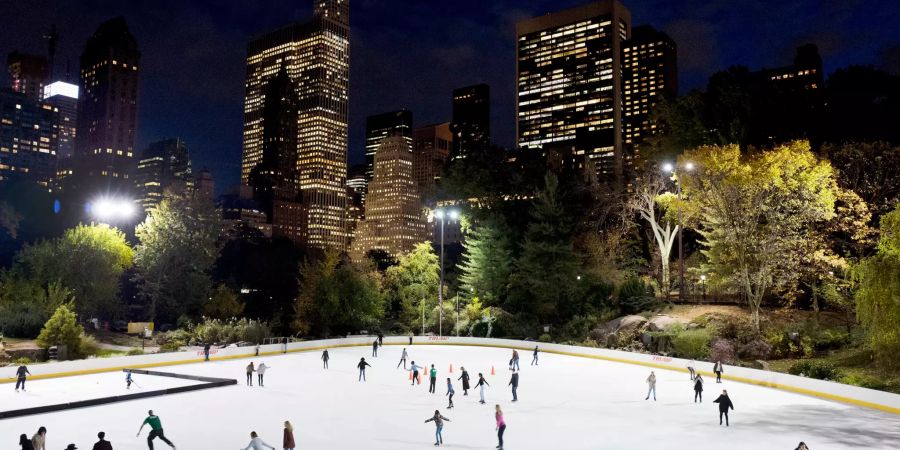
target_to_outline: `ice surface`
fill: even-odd
[[[146,427],[139,439],[135,435],[149,408],[159,414],[167,436],[182,450],[231,450],[247,446],[250,431],[257,431],[263,439],[280,450],[283,420],[293,422],[298,449],[430,449],[434,441],[434,424],[424,422],[437,409],[452,421],[444,425],[444,447],[460,449],[492,449],[497,445],[493,412],[495,403],[502,406],[507,424],[505,449],[794,449],[801,439],[813,450],[860,448],[873,449],[900,449],[900,416],[752,385],[707,379],[703,404],[694,404],[692,386],[687,373],[657,370],[657,401],[644,400],[650,368],[553,354],[541,354],[539,367],[528,366],[532,355],[522,351],[519,402],[513,404],[508,386],[510,350],[460,346],[415,345],[408,348],[410,358],[420,365],[434,365],[439,370],[437,394],[429,394],[426,377],[421,385],[410,386],[408,372],[396,368],[402,346],[385,346],[374,359],[369,347],[332,348],[329,371],[323,370],[318,352],[165,367],[157,370],[238,379],[239,385],[0,421],[0,449],[11,449],[21,433],[33,434],[39,426],[47,426],[48,449],[61,449],[71,442],[86,450],[92,447],[97,431],[104,431],[116,450],[146,449]],[[57,403],[90,391],[124,391],[123,373],[30,381],[28,397],[14,394],[12,385],[0,385],[0,409],[23,406],[17,402]],[[464,397],[459,380],[460,366],[465,366],[475,382],[478,372],[485,373],[492,387],[486,390],[487,405],[479,405],[477,390]],[[244,368],[250,360],[269,364],[265,388],[244,385]],[[719,426],[717,406],[710,402],[726,387],[737,409],[731,413],[731,427]],[[362,356],[374,366],[367,370],[368,383],[357,382],[356,364]],[[446,409],[446,376],[453,376],[455,409]],[[136,376],[143,387],[156,382],[173,386],[178,380]],[[169,448],[157,439],[156,449]],[[489,376],[492,365],[498,375]]]

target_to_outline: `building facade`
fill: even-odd
[[[56,162],[56,153],[58,134],[57,127],[58,113],[51,105],[34,100],[24,93],[17,92],[7,89],[0,89],[0,181],[12,178],[26,178],[47,187],[55,176]]]
[[[349,0],[315,0],[314,16],[310,21],[292,24],[255,38],[248,44],[246,90],[244,108],[242,183],[248,184],[252,171],[263,159],[263,114],[266,82],[284,68],[295,86],[298,99],[297,123],[298,129],[296,166],[304,226],[300,242],[312,248],[347,248],[346,202],[349,65]]]
[[[451,128],[452,123],[444,123],[429,125],[417,128],[413,132],[414,166],[414,178],[419,192],[427,203],[440,181],[443,168],[449,159],[454,143],[454,134]]]
[[[381,250],[395,257],[399,254],[413,249],[415,245],[426,240],[426,225],[422,207],[413,172],[414,158],[406,138],[402,136],[390,136],[382,140],[375,156],[375,173],[369,188],[368,196],[364,219],[359,223],[351,249],[351,257],[355,260],[363,260],[367,253],[374,250]]]
[[[623,153],[622,50],[624,43],[631,35],[631,14],[618,0],[600,0],[581,6],[522,21],[517,24],[517,141],[520,148],[544,151],[563,150],[583,159],[596,170],[598,177],[621,179],[623,171]]]
[[[139,203],[146,213],[160,204],[166,190],[184,191],[193,188],[194,180],[189,152],[184,142],[179,138],[172,138],[150,144],[143,152],[137,164],[134,174],[134,179]]]
[[[471,152],[486,148],[490,143],[490,87],[486,84],[479,84],[452,90],[452,126],[454,147],[451,157],[456,158],[462,157]]]
[[[365,148],[366,176],[367,181],[371,181],[374,173],[374,168],[375,154],[383,139],[388,136],[401,136],[408,139],[408,143],[412,146],[412,139],[413,119],[412,112],[405,109],[396,111],[388,112],[367,117],[366,122]]]
[[[77,130],[76,124],[77,118],[78,94],[79,90],[77,85],[60,81],[56,81],[45,86],[43,94],[43,101],[58,110],[58,127],[57,156],[60,162],[68,160],[74,155]]]
[[[36,101],[42,100],[42,95],[49,78],[49,65],[47,59],[41,56],[22,53],[16,51],[9,54],[7,60],[7,66],[10,83],[10,88],[14,91],[24,94],[30,99]]]

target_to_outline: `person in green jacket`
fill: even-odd
[[[436,389],[437,370],[435,369],[434,364],[431,365],[430,374],[430,383],[429,392],[431,393],[435,393]]]
[[[175,445],[170,440],[165,437],[161,422],[158,416],[154,415],[153,410],[148,410],[148,416],[142,424],[136,436],[139,436],[145,425],[149,425],[151,429],[147,439],[148,447],[150,450],[154,450],[153,441],[157,436],[175,450]]]

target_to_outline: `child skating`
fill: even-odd
[[[358,381],[362,381],[365,382],[366,380],[365,371],[366,367],[371,367],[371,365],[370,364],[366,362],[364,358],[361,358],[360,361],[357,366],[359,370],[359,374]]]
[[[485,404],[484,393],[485,386],[490,386],[489,384],[484,377],[482,373],[478,373],[479,379],[475,387],[480,389],[480,404]]]
[[[445,417],[440,414],[439,410],[435,410],[434,414],[435,415],[425,421],[425,423],[431,422],[435,422],[436,428],[435,435],[436,441],[434,445],[437,446],[442,445],[442,435],[443,421],[448,421],[449,423],[450,419]]]
[[[415,361],[412,361],[410,367],[409,371],[413,372],[412,373],[412,380],[411,385],[415,385],[418,382],[420,385],[419,373],[419,369],[423,367],[416,365]]]
[[[699,373],[695,375],[694,382],[694,390],[695,394],[694,399],[694,403],[698,402],[702,403],[703,380]]]

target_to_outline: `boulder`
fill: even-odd
[[[643,328],[648,321],[647,319],[641,316],[635,315],[628,315],[615,320],[619,321],[618,322],[618,326],[616,330],[617,333],[631,333]]]
[[[675,325],[681,322],[672,317],[663,315],[658,315],[649,320],[649,327],[651,331],[667,331]]]

